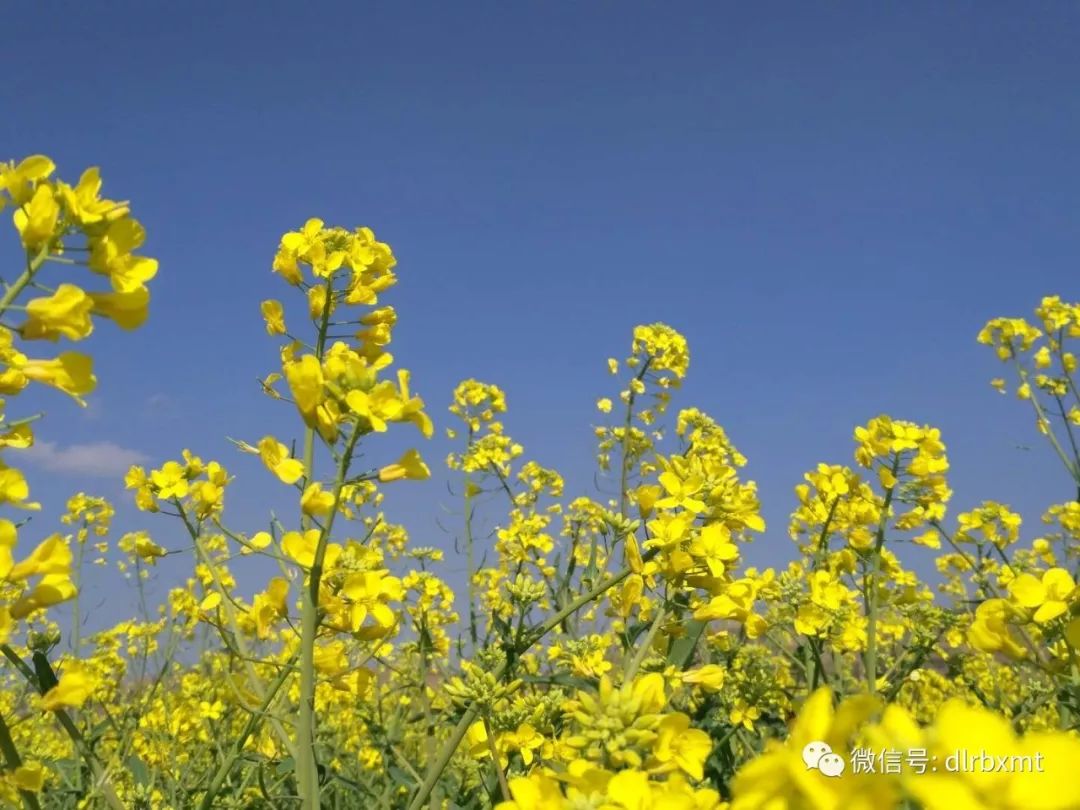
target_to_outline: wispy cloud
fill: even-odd
[[[20,456],[36,466],[52,472],[76,474],[100,477],[113,477],[125,474],[131,465],[147,463],[149,457],[137,450],[126,448],[109,441],[92,442],[61,447],[55,442],[39,441],[25,451]]]

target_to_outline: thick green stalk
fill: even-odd
[[[315,636],[318,624],[317,607],[318,594],[316,588],[313,599],[310,589],[304,588],[302,592],[301,619],[301,658],[300,667],[301,695],[296,730],[297,743],[295,747],[296,779],[304,810],[318,810],[319,800],[319,789],[314,747],[314,692],[315,688],[313,661]],[[316,343],[315,357],[321,364],[329,327],[330,305],[333,296],[332,279],[326,279],[326,301],[319,327]],[[305,425],[303,446],[304,486],[308,485],[313,477],[315,446],[315,429],[313,425]],[[311,527],[311,518],[305,514],[301,514],[301,530],[306,531]],[[320,546],[325,544],[320,537]]]
[[[298,781],[303,810],[320,810],[318,777],[315,749],[316,719],[314,713],[315,691],[315,671],[314,662],[315,642],[319,624],[318,601],[327,544],[331,533],[354,450],[361,433],[358,422],[354,422],[339,462],[333,486],[333,504],[319,537],[304,593],[301,621],[300,683],[300,701],[298,723],[297,760],[298,766],[303,762],[303,768],[298,767]]]

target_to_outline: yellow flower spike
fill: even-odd
[[[80,708],[93,693],[98,684],[96,680],[84,666],[78,663],[71,663],[66,666],[57,684],[42,697],[42,708],[47,711],[55,711],[68,708]]]
[[[427,480],[430,476],[430,470],[424,462],[417,450],[411,449],[398,459],[395,463],[385,466],[378,471],[378,480],[383,483],[399,480]]]
[[[27,339],[46,339],[55,341],[62,336],[72,340],[80,340],[90,335],[94,327],[90,315],[94,303],[80,287],[65,283],[58,286],[55,292],[49,298],[34,298],[26,304],[27,321],[22,325],[22,336]]]

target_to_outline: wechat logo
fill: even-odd
[[[826,777],[838,777],[842,775],[846,766],[845,760],[838,754],[834,753],[829,745],[822,741],[812,741],[805,746],[802,752],[802,758],[808,770],[816,769]]]

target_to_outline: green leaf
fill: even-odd
[[[707,622],[701,620],[693,619],[686,624],[686,634],[680,638],[674,640],[667,655],[668,662],[681,670],[685,670],[693,659],[693,654],[706,626]]]

